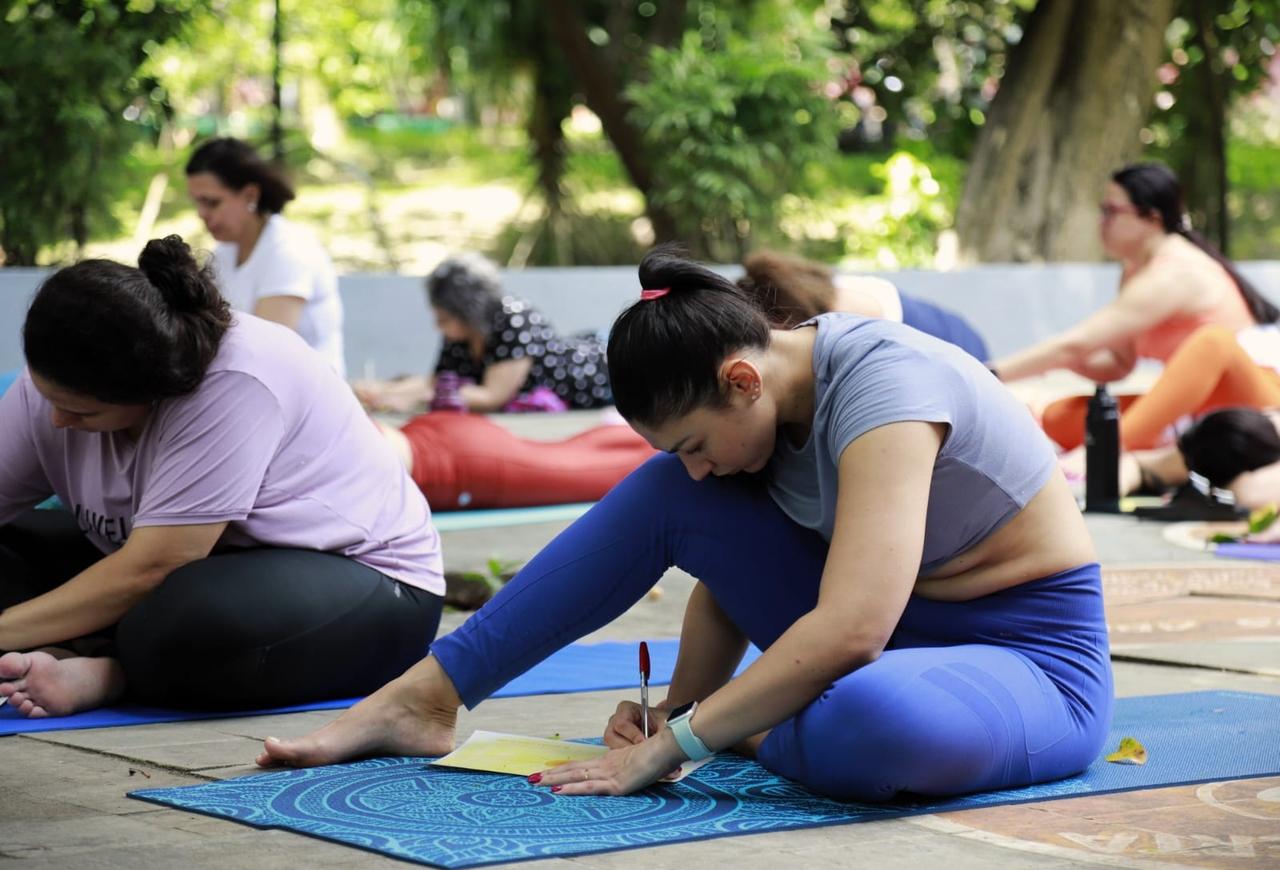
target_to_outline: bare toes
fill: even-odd
[[[10,652],[0,656],[0,680],[11,681],[20,679],[26,676],[30,666],[30,661],[26,653]]]

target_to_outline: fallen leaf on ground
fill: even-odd
[[[1136,739],[1132,737],[1122,737],[1118,750],[1104,757],[1106,761],[1114,763],[1140,765],[1145,764],[1147,760],[1147,753],[1145,747]]]

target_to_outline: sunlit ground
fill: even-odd
[[[434,180],[426,172],[419,186],[377,191],[371,197],[366,187],[351,182],[301,188],[298,198],[285,209],[288,217],[311,228],[320,237],[341,272],[396,271],[419,274],[429,271],[442,257],[455,250],[491,250],[499,233],[516,215],[524,196],[514,185],[491,183],[463,186],[444,179]],[[200,249],[210,249],[214,242],[191,209],[177,208],[172,216],[162,218],[154,224],[150,237],[177,233]],[[88,245],[85,254],[127,261],[137,257],[138,241],[132,235]],[[186,192],[170,190],[165,199],[180,204]],[[378,225],[386,239],[380,237]]]

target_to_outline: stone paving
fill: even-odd
[[[260,831],[232,823],[131,801],[123,795],[133,788],[186,784],[251,773],[251,761],[263,737],[305,734],[336,714],[329,711],[282,716],[47,733],[0,739],[0,868],[201,868],[402,867],[390,859],[280,831]],[[1275,868],[1280,861],[1280,777],[1062,800],[794,832],[762,834],[538,863],[547,870],[644,866],[648,870],[686,870],[691,865],[754,868],[911,868],[946,864],[948,870],[995,867],[1046,870],[1078,866]],[[1120,516],[1088,517],[1106,568],[1118,695],[1223,689],[1280,694],[1280,567],[1224,560],[1165,542],[1159,526]],[[459,738],[478,728],[544,735],[586,735],[597,732],[617,702],[635,692],[616,691],[490,701],[461,716]],[[587,640],[674,637],[693,578],[673,570],[660,583],[661,595],[648,598]],[[449,566],[481,568],[488,558],[524,559],[559,530],[559,525],[530,525],[493,532],[470,531],[445,536]],[[560,423],[521,421],[512,425],[529,435],[554,434]],[[466,614],[446,615],[446,629],[461,623]]]

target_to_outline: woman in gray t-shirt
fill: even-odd
[[[1077,774],[1098,755],[1110,725],[1112,684],[1099,572],[1090,538],[1046,440],[1028,414],[975,358],[898,323],[827,314],[790,331],[772,331],[760,312],[724,277],[659,248],[640,264],[641,300],[619,316],[608,347],[617,409],[664,455],[647,462],[544,550],[491,602],[457,631],[433,644],[431,656],[318,734],[289,744],[270,740],[260,762],[322,763],[369,751],[435,754],[449,750],[457,704],[472,706],[548,654],[624,612],[673,564],[699,578],[685,614],[679,660],[667,698],[646,717],[661,726],[646,740],[639,706],[623,703],[604,735],[613,752],[596,761],[564,765],[531,778],[566,794],[625,793],[647,786],[684,761],[732,746],[754,754],[764,766],[827,794],[867,801],[888,800],[901,791],[942,795],[1021,786]],[[765,652],[739,676],[731,679],[749,640]]]

